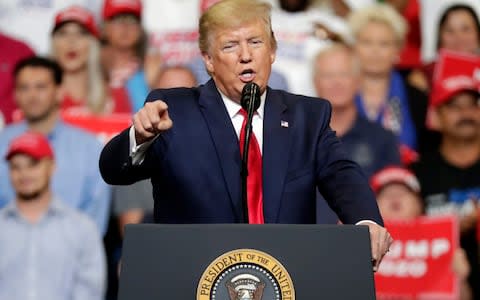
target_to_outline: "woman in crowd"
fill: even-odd
[[[394,67],[397,62],[404,43],[407,26],[402,16],[393,8],[386,4],[378,4],[355,11],[348,20],[355,39],[354,49],[359,59],[361,77],[360,88],[356,98],[359,114],[366,118],[379,123],[396,134],[402,151],[407,153],[410,149],[417,150],[425,127],[425,119],[427,103],[427,98],[425,94],[408,84]]]
[[[437,51],[441,49],[449,50],[469,54],[480,55],[480,21],[478,16],[472,7],[464,4],[456,4],[449,7],[444,11],[439,20],[437,36]],[[422,69],[416,72],[410,77],[412,84],[423,90],[429,90],[432,83],[433,72],[436,64],[434,61],[425,65]]]
[[[146,34],[141,24],[141,20],[142,4],[140,0],[119,1],[111,0],[105,0],[103,10],[103,28],[102,39],[103,43],[102,52],[102,65],[107,76],[112,93],[119,97],[125,97],[131,105],[134,112],[142,107],[149,90],[149,86],[152,86],[154,80],[157,76],[161,63],[161,58],[159,54],[150,53],[146,54],[147,42]]]
[[[116,99],[112,99],[106,85],[105,79],[101,70],[100,59],[99,33],[92,13],[86,9],[79,6],[71,6],[61,11],[56,15],[54,26],[52,33],[52,55],[58,61],[64,72],[62,83],[61,107],[64,113],[82,113],[105,114],[115,112],[129,112],[130,110],[128,103],[122,103]]]

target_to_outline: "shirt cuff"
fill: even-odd
[[[378,225],[377,223],[371,220],[362,220],[358,222],[354,225],[367,225],[364,223],[369,223],[373,224]]]
[[[158,136],[159,135],[156,136],[152,139],[139,145],[137,145],[135,137],[135,131],[134,126],[131,126],[129,132],[130,157],[132,158],[132,165],[140,165],[144,160],[146,152],[149,147],[155,140]]]

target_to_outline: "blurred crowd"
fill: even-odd
[[[116,299],[123,229],[126,224],[152,221],[153,201],[150,181],[142,181],[130,186],[107,186],[100,176],[97,163],[103,143],[96,134],[67,121],[73,116],[96,116],[107,120],[123,117],[129,118],[141,107],[150,90],[158,88],[193,87],[209,81],[198,45],[198,18],[205,9],[219,0],[68,0],[8,0],[0,4],[0,299]],[[359,164],[371,182],[383,217],[388,220],[409,220],[422,216],[453,215],[458,218],[460,245],[452,265],[462,282],[459,299],[480,299],[480,280],[478,204],[480,193],[480,2],[473,0],[269,0],[273,7],[272,24],[278,47],[269,87],[330,100],[332,108],[331,127],[335,130],[353,160]],[[318,223],[336,223],[338,219],[318,193]]]

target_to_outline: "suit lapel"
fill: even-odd
[[[263,133],[263,191],[264,211],[265,221],[268,223],[276,223],[280,206],[282,192],[288,165],[288,160],[290,148],[290,130],[289,126],[292,126],[291,121],[287,112],[287,107],[282,100],[282,95],[273,90],[268,89],[265,105]]]
[[[240,175],[241,165],[240,153],[237,135],[221,97],[212,79],[200,89],[199,102],[203,116],[209,128],[211,136],[215,146],[225,181],[228,189],[229,195],[237,221],[240,222],[243,218],[241,198],[241,179]]]

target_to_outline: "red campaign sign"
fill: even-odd
[[[101,142],[106,143],[114,136],[130,126],[132,123],[131,119],[133,117],[129,114],[113,114],[102,116],[95,115],[84,113],[79,114],[69,113],[62,113],[62,117],[65,122],[70,124],[84,129],[97,135],[97,136]]]
[[[386,256],[385,256],[375,277],[377,295],[379,299],[433,299],[437,300],[458,299],[458,281],[452,269],[452,262],[455,249],[459,246],[458,226],[455,217],[451,216],[445,217],[422,217],[410,222],[386,222],[385,225],[395,240]]]

